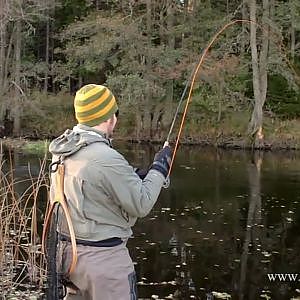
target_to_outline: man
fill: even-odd
[[[134,267],[126,246],[126,241],[132,234],[131,228],[135,223],[138,217],[144,217],[149,213],[156,201],[168,175],[171,152],[170,147],[166,146],[156,154],[154,160],[145,177],[141,179],[123,156],[111,147],[109,138],[112,134],[117,121],[118,108],[115,98],[109,89],[100,85],[90,84],[81,88],[76,94],[74,104],[76,116],[78,123],[72,130],[68,130],[51,143],[49,149],[53,156],[53,161],[62,160],[65,168],[64,183],[64,192],[76,236],[78,259],[74,272],[70,274],[68,279],[73,287],[67,294],[66,299],[71,300],[77,299],[88,300],[132,300],[137,299]],[[71,254],[71,246],[68,242],[62,258],[66,269],[69,265]],[[70,240],[67,230],[62,227],[60,232],[66,241]],[[51,181],[51,196],[55,193],[55,180]]]

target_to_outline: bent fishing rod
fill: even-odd
[[[271,28],[267,29],[263,26],[256,22],[251,20],[242,19],[238,19],[230,22],[224,25],[213,37],[209,43],[203,51],[198,62],[192,72],[189,79],[186,84],[175,113],[172,121],[170,129],[165,142],[163,146],[169,145],[170,137],[171,135],[183,101],[185,97],[189,84],[190,84],[189,92],[183,113],[175,142],[174,150],[172,156],[169,170],[167,178],[170,176],[176,155],[178,149],[179,143],[183,128],[185,122],[188,109],[191,101],[193,88],[194,88],[195,81],[201,67],[210,49],[223,32],[230,27],[236,24],[240,23],[244,23],[253,24],[261,28],[262,31],[271,33]],[[286,57],[286,61],[290,68],[297,74],[293,67],[291,65]],[[281,50],[282,44],[276,44]]]

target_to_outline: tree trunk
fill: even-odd
[[[250,25],[250,40],[251,48],[252,66],[253,80],[254,102],[254,107],[249,125],[249,132],[254,139],[254,147],[262,147],[264,138],[263,133],[263,106],[265,102],[266,98],[267,90],[267,66],[268,60],[269,38],[267,30],[268,26],[269,10],[269,0],[263,0],[263,9],[262,24],[264,28],[262,39],[261,51],[259,56],[258,50],[257,33],[257,28],[256,21],[257,23],[256,12],[257,9],[256,4],[256,0],[249,0],[250,15],[250,19],[252,22]]]
[[[252,22],[250,25],[250,41],[251,49],[252,71],[253,80],[254,102],[255,100],[254,108],[250,125],[250,132],[252,135],[256,133],[258,129],[262,124],[262,114],[260,111],[260,100],[261,96],[260,91],[260,81],[259,68],[259,64],[258,60],[259,60],[257,45],[257,32],[256,21],[257,23],[256,14],[256,0],[249,0],[250,18]]]
[[[151,74],[152,66],[152,12],[152,0],[146,0],[146,23],[147,29],[148,47],[148,51],[146,61],[146,71],[145,78],[147,79],[149,87],[147,88],[145,98],[146,109],[144,111],[145,117],[144,115],[144,120],[146,127],[149,131],[150,132],[146,135],[149,135],[151,139],[153,133],[152,130],[152,112],[153,104],[152,106],[153,101],[151,95],[151,90],[150,85],[152,80],[150,74]]]
[[[191,13],[194,11],[195,1],[193,0],[188,0],[188,12]],[[209,7],[211,5],[209,0]]]
[[[0,96],[3,91],[4,81],[5,80],[4,75],[5,57],[6,37],[6,23],[4,19],[5,15],[4,14],[5,2],[4,0],[0,0]]]
[[[242,25],[242,32],[241,43],[241,47],[240,52],[241,50],[241,55],[242,57],[245,53],[246,45],[245,41],[247,40],[246,34],[246,26],[248,26],[249,25],[243,22]],[[242,19],[244,20],[248,19],[247,9],[246,0],[243,0],[242,5]]]
[[[136,119],[135,134],[135,139],[138,141],[140,141],[141,132],[142,124],[142,119],[141,114],[138,110],[136,113]]]
[[[83,85],[83,78],[81,74],[81,72],[78,77],[78,88],[81,88]]]
[[[12,108],[13,116],[13,120],[14,124],[13,131],[14,136],[19,136],[20,134],[20,129],[21,127],[20,120],[22,112],[21,96],[20,90],[21,86],[21,29],[22,27],[21,20],[17,20],[16,23],[15,45],[15,86],[14,105]]]
[[[100,6],[101,6],[99,2],[99,0],[96,0],[95,2],[95,6],[96,10],[100,10]]]
[[[3,90],[7,89],[8,85],[8,81],[9,67],[11,62],[11,58],[13,61],[13,53],[12,48],[13,48],[15,33],[15,29],[16,27],[15,24],[10,35],[10,38],[8,46],[6,51],[5,58],[4,73],[3,78],[4,76],[3,89]]]
[[[46,69],[45,73],[44,88],[44,93],[46,94],[48,90],[48,85],[49,67],[49,57],[50,33],[50,16],[48,11],[48,14],[46,22],[46,40],[45,55],[45,59]]]
[[[168,39],[167,43],[170,50],[175,48],[175,37],[173,32],[174,20],[174,11],[173,2],[174,1],[170,0],[168,1],[167,16],[167,23]],[[172,111],[172,106],[174,94],[174,81],[173,79],[169,79],[166,86],[166,104],[164,108],[165,113],[168,113],[168,111]]]
[[[266,100],[267,91],[268,83],[268,64],[269,42],[269,27],[270,9],[269,0],[263,0],[263,8],[262,25],[265,30],[264,31],[262,35],[262,46],[260,56],[260,78],[261,100],[261,106],[262,108]]]
[[[222,115],[222,108],[223,100],[224,92],[223,94],[224,88],[225,81],[224,83],[223,77],[220,77],[218,85],[218,113],[217,122],[220,123]]]
[[[294,62],[295,56],[296,41],[295,24],[296,20],[295,19],[295,13],[294,9],[295,9],[293,4],[293,0],[291,0],[289,1],[291,16],[291,57],[293,62]]]

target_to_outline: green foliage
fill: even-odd
[[[55,19],[55,25],[57,29],[59,29],[70,24],[75,21],[85,16],[91,7],[86,0],[60,0],[61,4],[56,7],[54,19]]]
[[[145,134],[166,127],[170,124],[175,105],[180,97],[186,83],[203,50],[216,32],[229,20],[238,18],[241,11],[241,1],[120,1],[60,0],[44,3],[36,1],[23,1],[22,42],[21,88],[32,103],[25,101],[24,126],[23,132],[29,136],[46,135],[55,135],[74,123],[73,110],[73,93],[83,84],[93,82],[107,85],[112,89],[118,100],[121,112],[130,111],[127,121],[123,120],[123,124],[134,129],[143,123]],[[214,44],[210,50],[199,72],[193,93],[193,101],[189,111],[190,129],[202,122],[209,122],[221,124],[237,112],[249,113],[253,106],[253,93],[251,67],[251,57],[248,33],[241,35],[241,26],[237,25],[226,30]],[[298,0],[276,1],[270,22],[272,30],[269,59],[269,85],[266,106],[267,111],[282,118],[298,118],[300,113],[298,85],[296,73],[300,70],[299,42],[300,22],[300,5]],[[14,40],[13,31],[18,14],[11,11],[12,16],[6,29],[8,34],[5,49],[13,49],[7,62],[7,83],[12,82],[14,71]],[[1,104],[3,112],[14,105],[7,100]],[[295,33],[295,49],[292,56],[292,28]],[[8,2],[11,8],[18,9],[14,2]],[[50,95],[44,95],[36,90],[54,93]],[[280,40],[286,47],[277,48]],[[10,98],[8,91],[1,99]],[[292,63],[294,71],[289,67]],[[259,9],[258,17],[262,16]]]
[[[39,141],[34,141],[26,142],[22,148],[25,152],[31,154],[35,154],[39,155],[42,154],[46,154],[48,151],[49,143],[51,143],[47,140],[43,140]]]
[[[73,97],[63,92],[56,95],[45,95],[41,93],[37,92],[33,92],[30,96],[32,102],[32,106],[28,109],[23,117],[22,122],[23,126],[22,127],[24,135],[30,137],[36,138],[37,137],[41,138],[42,137],[47,138],[56,136],[62,133],[66,129],[72,127],[76,121],[74,118]]]
[[[268,78],[268,85],[267,98],[265,106],[266,110],[282,118],[296,118],[300,116],[300,95],[299,91],[292,89],[286,78],[281,74],[270,74]],[[247,87],[245,92],[245,96],[251,98],[253,94],[253,90],[252,81],[247,81]]]
[[[278,74],[269,76],[269,85],[267,97],[268,99],[266,105],[271,111],[284,118],[294,118],[300,116],[300,93],[295,91],[290,88],[286,79],[281,75]]]
[[[139,104],[140,100],[146,96],[145,93],[148,89],[147,82],[137,74],[128,74],[130,75],[108,76],[107,83],[111,88],[114,93],[118,95],[118,101],[120,102],[120,106],[129,106],[137,108],[135,109],[140,109],[137,105]]]

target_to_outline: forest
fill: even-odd
[[[216,32],[234,20],[244,20],[226,28],[210,48],[197,75],[183,136],[182,142],[217,144],[223,146],[250,144],[259,147],[278,147],[299,148],[300,140],[300,1],[294,0],[108,0],[0,0],[0,133],[2,137],[9,136],[42,139],[54,137],[75,124],[73,105],[74,94],[82,85],[90,83],[105,84],[113,91],[119,104],[120,116],[116,136],[135,141],[161,141],[165,139],[184,88],[201,56]]]

